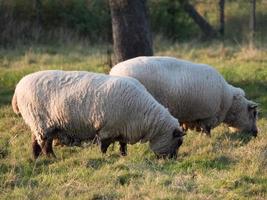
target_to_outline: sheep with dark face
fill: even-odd
[[[104,153],[111,141],[118,141],[125,145],[127,143],[133,144],[139,141],[144,142],[149,142],[152,150],[159,156],[164,156],[175,157],[177,150],[182,143],[183,135],[178,120],[171,115],[168,110],[156,101],[137,80],[130,78],[117,77],[101,74],[85,72],[66,71],[55,71],[51,70],[34,73],[26,76],[17,84],[12,102],[13,109],[16,113],[20,113],[25,122],[30,128],[32,132],[32,145],[34,157],[37,158],[41,152],[48,156],[55,156],[52,147],[52,143],[53,139],[57,138],[61,141],[68,140],[79,142],[87,140],[91,140],[97,136],[103,143],[101,148]]]
[[[213,67],[203,64],[198,64],[187,61],[169,57],[138,57],[120,63],[112,68],[109,75],[125,76],[134,78],[140,81],[159,103],[168,108],[173,116],[179,119],[184,128],[196,128],[205,132],[210,136],[210,130],[223,122],[239,131],[251,132],[256,137],[258,130],[256,125],[257,113],[257,104],[246,99],[244,91],[229,84],[225,80]]]

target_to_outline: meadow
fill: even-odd
[[[260,131],[257,138],[255,138],[246,133],[231,133],[226,126],[222,125],[213,130],[211,138],[193,131],[188,132],[178,154],[177,160],[158,160],[146,144],[129,145],[128,156],[124,157],[119,156],[118,145],[111,146],[106,155],[101,154],[98,145],[89,145],[82,147],[55,147],[56,159],[50,159],[42,157],[34,161],[31,156],[31,146],[30,131],[21,118],[13,113],[10,103],[16,83],[25,75],[35,71],[49,69],[82,70],[108,73],[107,57],[106,53],[107,45],[92,45],[85,43],[74,43],[57,46],[35,45],[30,46],[24,45],[14,48],[0,49],[0,199],[99,199],[230,199],[253,199],[262,200],[267,199],[267,62],[266,46],[260,45],[252,49],[245,44],[231,44],[214,41],[205,43],[171,43],[160,38],[155,40],[155,54],[172,56],[212,65],[216,67],[229,83],[243,88],[249,98],[259,103],[260,110],[258,124]]]

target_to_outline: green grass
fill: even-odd
[[[253,138],[248,134],[230,133],[226,127],[222,125],[213,130],[211,139],[194,131],[189,131],[181,148],[177,160],[157,160],[146,144],[129,145],[129,152],[127,157],[120,157],[117,145],[110,149],[106,155],[102,155],[98,147],[94,145],[81,148],[77,147],[55,147],[56,159],[48,159],[43,157],[34,162],[31,158],[30,139],[30,131],[21,118],[13,113],[10,102],[14,88],[19,79],[30,72],[47,69],[83,70],[103,72],[108,72],[105,46],[91,46],[78,44],[71,46],[58,47],[48,46],[21,47],[16,49],[0,49],[0,199],[120,199],[258,199],[267,199],[267,51],[263,45],[255,49],[250,49],[243,45],[231,45],[215,42],[211,44],[188,43],[184,44],[170,44],[166,42],[160,43],[156,42],[156,54],[173,56],[213,65],[220,71],[229,82],[244,89],[248,97],[256,101],[260,104],[261,113],[258,121],[260,132],[257,138]]]

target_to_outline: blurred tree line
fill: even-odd
[[[106,0],[0,0],[0,41],[3,43],[11,43],[18,38],[22,41],[37,40],[45,42],[62,38],[69,39],[76,39],[72,37],[88,37],[91,41],[100,40],[107,40],[108,35],[111,34],[110,18],[108,5]]]
[[[108,0],[0,0],[0,45],[9,45],[18,41],[27,43],[28,41],[48,42],[73,40],[79,38],[85,38],[92,42],[112,42],[112,33],[110,12]],[[182,41],[203,36],[203,31],[207,35],[206,30],[210,29],[208,33],[219,33],[223,34],[225,32],[224,23],[224,11],[228,3],[235,3],[236,13],[240,15],[240,20],[244,20],[244,17],[240,14],[242,10],[246,9],[245,13],[249,16],[251,7],[249,1],[237,0],[227,0],[224,6],[225,0],[192,0],[188,1],[184,0],[147,0],[149,12],[150,27],[153,35],[161,35],[169,39]],[[233,28],[233,30],[228,30],[229,33],[234,32],[240,35],[240,28],[229,25],[229,29]],[[243,29],[249,29],[249,18],[248,18]],[[258,0],[257,3],[262,4],[267,8],[265,0]],[[259,19],[266,17],[263,12]],[[197,14],[202,18],[202,22],[200,18],[194,18]],[[250,26],[255,29],[255,25],[251,24]],[[203,28],[198,23],[202,23]],[[228,19],[231,17],[225,15]]]

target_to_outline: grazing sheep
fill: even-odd
[[[95,73],[71,71],[41,71],[26,76],[17,84],[12,102],[14,112],[20,113],[32,132],[32,145],[34,158],[37,158],[41,152],[48,156],[55,156],[52,147],[53,139],[57,138],[61,142],[67,139],[67,145],[70,140],[77,143],[87,140],[91,140],[97,136],[102,141],[101,150],[105,152],[109,144],[114,141],[120,141],[124,149],[127,143],[133,144],[139,141],[144,142],[149,141],[151,149],[159,156],[168,156],[172,157],[176,156],[176,151],[182,143],[183,135],[178,120],[173,117],[166,108],[165,108],[154,99],[139,82],[131,78],[118,77]]]
[[[153,96],[156,100],[169,109],[171,114],[175,117],[179,119],[185,130],[188,128],[196,128],[205,132],[210,136],[210,130],[223,122],[235,128],[239,131],[243,131],[252,132],[255,137],[258,131],[256,126],[257,112],[257,104],[246,99],[244,91],[242,89],[234,87],[227,83],[223,77],[213,68],[204,64],[198,64],[170,57],[138,57],[119,63],[111,69],[110,75],[124,76],[133,77],[140,81]]]

